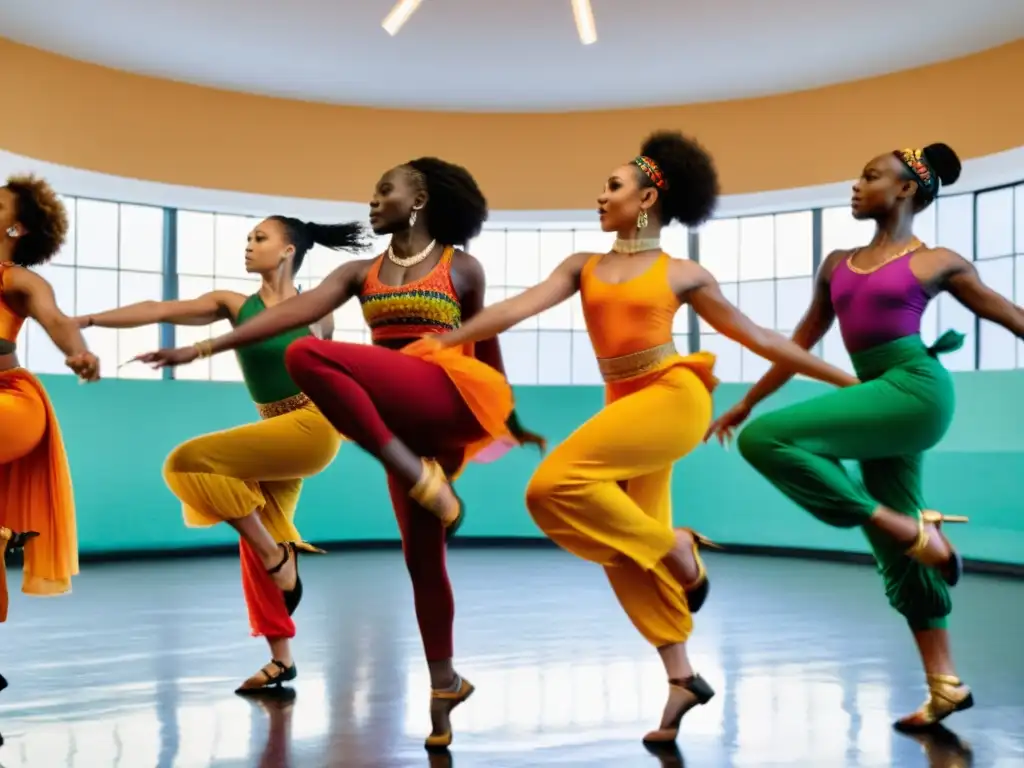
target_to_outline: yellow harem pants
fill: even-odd
[[[0,372],[0,526],[18,532],[35,531],[40,534],[26,545],[22,592],[35,596],[51,596],[71,591],[71,578],[79,573],[77,530],[71,478],[61,433],[55,413],[41,382],[25,369],[16,368]],[[0,623],[7,619],[8,595],[3,553],[7,539],[0,541]]]
[[[201,436],[183,443],[173,450],[164,465],[164,478],[170,489],[182,503],[185,523],[190,527],[207,527],[222,522],[240,519],[256,512],[274,541],[302,544],[294,519],[303,479],[318,474],[334,460],[343,439],[314,405],[306,404],[298,409],[261,421]],[[244,592],[253,635],[274,638],[294,637],[294,623],[284,607],[283,595],[266,572],[255,552],[242,540],[240,544]],[[305,544],[304,549],[316,551]]]
[[[660,562],[675,545],[671,505],[671,466],[700,443],[710,424],[712,412],[711,396],[706,381],[688,367],[678,365],[652,377],[607,385],[606,406],[550,453],[538,467],[527,489],[526,503],[535,522],[547,536],[564,549],[584,559],[601,564],[622,607],[641,634],[656,647],[687,641],[692,629],[692,619],[683,589]]]

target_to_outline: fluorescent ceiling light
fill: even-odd
[[[423,0],[400,0],[383,20],[382,26],[390,35],[394,36],[408,20],[421,4]]]
[[[590,0],[572,0],[572,6],[576,25],[581,42],[585,45],[591,44],[597,41],[597,37],[595,21],[590,2]]]

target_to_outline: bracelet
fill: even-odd
[[[193,347],[196,351],[200,359],[201,359],[213,356],[212,341],[208,340],[201,340],[193,345]]]

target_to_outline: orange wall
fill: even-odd
[[[0,71],[5,72],[0,148],[29,157],[121,176],[201,187],[296,197],[364,201],[382,170],[417,155],[432,154],[466,165],[474,173],[495,209],[581,209],[590,207],[607,171],[635,154],[645,133],[658,128],[680,128],[699,137],[717,156],[725,194],[738,194],[819,184],[851,179],[868,158],[891,147],[946,141],[967,160],[1024,145],[1024,99],[1010,97],[1006,87],[1024,75],[1024,40],[953,61],[842,85],[762,98],[666,108],[556,114],[423,113],[334,106],[239,94],[128,74],[71,60],[0,39]]]

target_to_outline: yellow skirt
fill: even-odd
[[[60,429],[54,410],[41,382],[26,370],[18,368],[0,372],[0,526],[19,532],[36,531],[40,534],[26,545],[22,592],[35,596],[51,596],[70,592],[72,577],[79,573],[78,548],[74,500],[70,472]],[[8,601],[5,570],[0,558],[0,621],[6,620]]]

